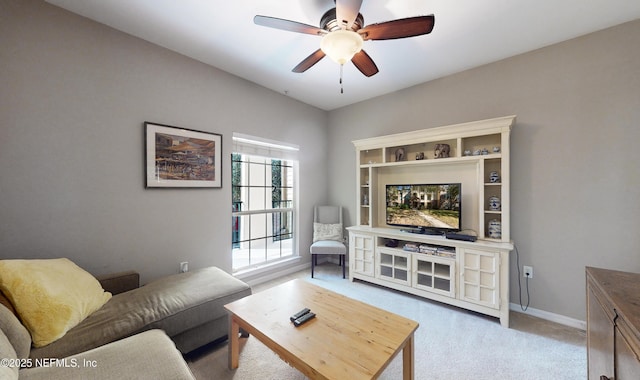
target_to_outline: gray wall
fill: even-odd
[[[301,219],[300,244],[303,261],[309,261],[307,248],[311,241],[312,204],[325,200],[327,187],[324,177],[326,171],[327,113],[167,50],[39,1],[14,1],[0,0],[0,258],[38,258],[67,257],[96,274],[128,269],[140,270],[144,281],[168,273],[177,273],[179,261],[189,261],[192,269],[214,264],[231,271],[230,242],[231,232],[230,151],[233,131],[299,144],[301,150],[300,172],[321,174],[302,177],[300,185]],[[223,189],[145,189],[143,122],[148,121],[223,134]]]
[[[30,258],[69,257],[95,274],[137,268],[145,280],[177,271],[179,261],[189,261],[192,268],[215,264],[230,271],[230,138],[233,131],[292,142],[301,146],[301,251],[305,261],[311,237],[312,204],[327,201],[346,206],[346,223],[354,223],[356,209],[354,139],[515,114],[519,117],[512,134],[512,236],[520,252],[520,265],[534,265],[535,277],[530,283],[533,308],[584,320],[584,265],[589,265],[640,272],[639,236],[640,222],[640,175],[638,170],[640,131],[640,20],[327,113],[300,103],[205,65],[36,0],[0,0],[0,249],[0,258]],[[145,120],[223,134],[223,189],[149,190],[144,189],[143,126]],[[511,301],[518,303],[514,253],[511,266]]]
[[[585,265],[640,272],[640,200],[640,48],[640,20],[633,22],[427,83],[331,112],[329,117],[330,143],[333,154],[329,171],[332,175],[329,200],[348,207],[347,221],[354,224],[356,208],[355,157],[351,140],[515,114],[519,117],[511,135],[512,169],[511,206],[512,236],[520,255],[520,265],[534,266],[534,279],[530,281],[531,308],[581,320],[585,320]],[[519,303],[514,252],[511,257],[511,302]]]

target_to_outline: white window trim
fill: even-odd
[[[294,219],[294,230],[292,246],[292,255],[281,260],[266,262],[262,265],[246,268],[241,268],[236,271],[247,274],[254,271],[258,272],[264,270],[264,267],[273,266],[291,259],[299,259],[300,255],[299,246],[299,231],[300,227],[299,218],[299,184],[300,180],[299,173],[298,145],[234,132],[232,138],[233,142],[232,153],[237,154],[235,153],[292,161],[292,167],[294,174],[294,193],[293,206],[282,211],[293,211]],[[238,216],[256,213],[264,213],[264,210],[260,211],[248,211],[232,212],[232,216]]]
[[[234,132],[232,137],[233,143],[233,153],[238,153],[272,158],[297,161],[299,160],[298,155],[299,149],[298,145],[242,134]]]

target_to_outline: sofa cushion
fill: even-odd
[[[67,259],[29,260],[0,260],[0,289],[10,300],[25,326],[31,334],[34,347],[44,346],[62,337],[65,333],[107,302],[111,296],[109,292],[104,292],[98,281],[90,274]]]
[[[18,378],[18,369],[19,369],[17,356],[15,351],[12,345],[7,337],[1,329],[0,332],[0,360],[2,360],[2,363],[0,363],[0,379],[13,380]],[[5,308],[1,306],[0,307]]]
[[[346,254],[347,249],[343,243],[337,241],[328,240],[324,241],[320,241],[313,243],[310,247],[310,253],[315,254]]]
[[[164,330],[170,337],[226,315],[223,305],[239,298],[239,294],[248,296],[251,291],[248,285],[216,267],[210,267],[189,272],[167,276],[130,291],[113,296],[105,305],[68,332],[64,337],[47,346],[31,351],[31,356],[35,358],[68,356],[148,329],[157,328]]]
[[[248,285],[217,267],[210,267],[190,272],[173,275],[160,280],[149,283],[145,287],[153,288],[153,294],[158,294],[157,299],[159,306],[173,311],[164,315],[150,325],[154,328],[159,328],[165,331],[171,336],[207,322],[227,315],[224,305],[238,299],[251,294],[251,290]]]
[[[28,368],[20,371],[20,380],[80,379],[90,379],[94,380],[109,379],[174,379],[179,380],[186,379],[191,380],[195,379],[187,364],[173,343],[164,332],[157,330],[151,330],[66,358],[64,362],[69,365]]]
[[[31,338],[29,332],[21,323],[14,314],[4,307],[0,305],[0,328],[4,333],[13,347],[18,358],[24,359],[29,357],[31,344]]]

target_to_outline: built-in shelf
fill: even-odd
[[[354,141],[356,152],[356,168],[357,202],[356,225],[348,228],[350,235],[350,279],[357,278],[499,317],[503,325],[508,325],[508,281],[509,253],[513,248],[510,238],[510,132],[515,122],[515,116],[499,118],[427,129]],[[454,241],[438,236],[410,234],[386,224],[386,185],[400,183],[462,183],[461,217],[463,230],[477,234],[477,242]],[[402,249],[405,243],[425,246],[424,252]],[[428,246],[440,246],[441,250],[430,250]],[[395,247],[388,240],[398,240]]]
[[[421,130],[354,141],[357,153],[357,180],[360,211],[356,216],[357,225],[376,227],[385,226],[385,215],[386,203],[376,194],[384,194],[384,186],[390,182],[413,183],[424,177],[424,183],[434,183],[427,181],[463,182],[463,228],[475,231],[479,239],[510,242],[509,175],[509,146],[510,132],[515,120],[515,116],[499,118]],[[489,201],[493,196],[500,200],[501,205],[499,210],[491,210]],[[444,157],[436,158],[437,146],[449,146]],[[489,221],[500,220],[500,232],[497,236],[495,225],[489,228]],[[493,217],[501,214],[499,220]]]

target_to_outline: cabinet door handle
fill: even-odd
[[[601,375],[599,379],[600,380],[610,380],[610,378],[604,375]]]

